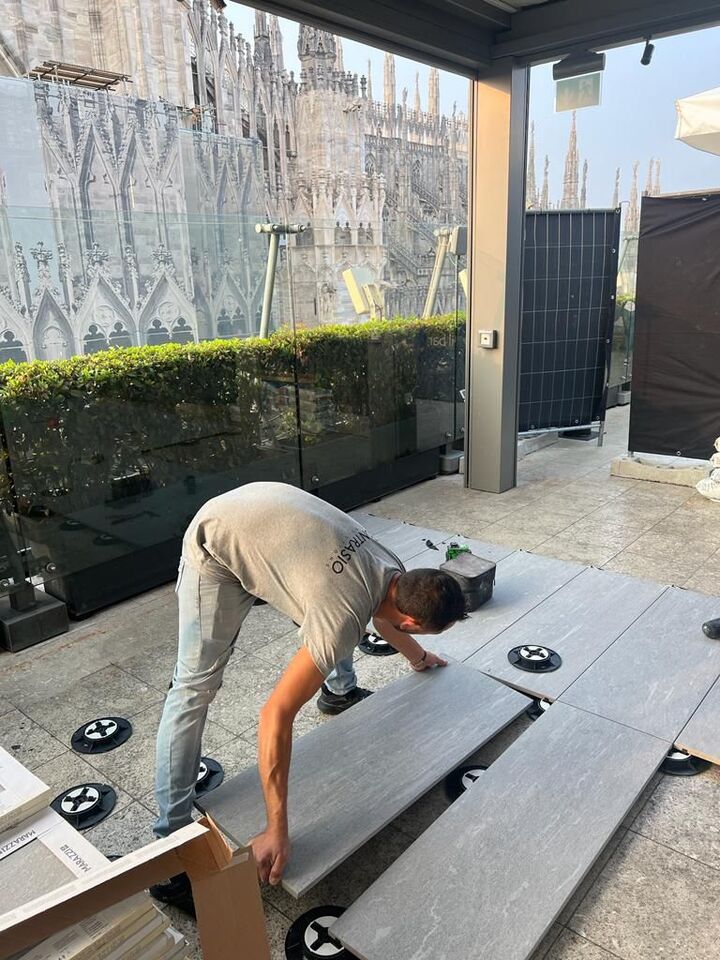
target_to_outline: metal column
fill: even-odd
[[[472,489],[498,493],[513,487],[516,481],[522,252],[525,209],[525,182],[528,118],[529,68],[504,59],[472,83],[472,125],[470,167],[470,211],[469,222],[470,290],[467,347],[466,459],[465,484]],[[480,347],[480,331],[496,331],[496,349]]]

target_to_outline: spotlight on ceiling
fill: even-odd
[[[603,71],[605,67],[605,54],[586,50],[585,51],[573,52],[553,65],[553,79],[558,81]]]
[[[655,48],[648,37],[646,41],[645,47],[640,61],[642,65],[647,66],[651,63],[653,56]]]

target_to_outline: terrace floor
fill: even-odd
[[[86,834],[106,854],[122,854],[151,841],[154,816],[152,752],[164,696],[174,665],[176,612],[173,585],[168,585],[80,622],[62,637],[16,655],[0,654],[0,742],[57,792],[83,781],[104,781],[116,787],[119,801],[111,817]],[[704,500],[692,489],[609,477],[609,461],[626,449],[628,408],[610,411],[605,446],[563,439],[521,460],[518,487],[500,496],[466,491],[459,476],[438,478],[364,507],[376,514],[714,594],[720,593],[720,507]],[[720,892],[720,768],[692,778],[656,777],[562,915],[533,960],[658,960],[720,960],[720,921],[716,906]],[[257,607],[245,623],[222,689],[211,709],[203,751],[221,762],[229,778],[255,761],[255,715],[296,648],[294,624],[268,607]],[[284,958],[283,939],[292,919],[318,903],[351,903],[447,806],[441,785],[394,822],[299,902],[277,889],[266,890],[265,901],[274,960]],[[130,741],[118,751],[85,759],[70,750],[70,736],[82,722],[107,713],[130,717],[135,731]],[[361,685],[378,688],[404,669],[396,659],[357,657]],[[524,717],[483,749],[478,758],[491,763],[529,723]],[[299,736],[324,720],[311,703],[301,713],[295,729]],[[201,958],[192,922],[170,910],[174,925],[188,936]]]

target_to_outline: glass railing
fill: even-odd
[[[326,495],[335,483],[365,476],[417,454],[443,449],[461,436],[464,342],[461,258],[448,255],[444,260],[435,319],[412,318],[423,288],[405,302],[396,289],[391,292],[401,319],[389,317],[383,273],[341,262],[331,276],[307,262],[318,253],[300,234],[281,237],[270,317],[263,328],[263,299],[269,239],[254,229],[266,217],[177,217],[166,220],[165,242],[151,246],[157,227],[154,216],[133,217],[134,237],[145,237],[147,257],[121,259],[119,240],[109,254],[97,243],[77,266],[64,259],[62,240],[87,227],[85,220],[63,213],[14,207],[5,211],[11,233],[28,239],[14,248],[15,287],[1,291],[9,320],[0,335],[0,353],[20,365],[5,367],[5,397],[2,408],[6,452],[5,529],[14,546],[5,557],[21,556],[27,573],[41,578],[79,614],[85,611],[79,596],[102,568],[128,585],[129,594],[168,577],[186,525],[200,505],[212,496],[255,479],[283,480]],[[194,257],[198,243],[235,237],[242,254]],[[125,224],[108,214],[91,219],[96,236],[119,235]],[[24,366],[35,358],[67,362],[60,366]],[[148,354],[133,347],[169,345],[171,349]],[[6,586],[12,591],[19,567]]]

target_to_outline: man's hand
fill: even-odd
[[[252,849],[261,882],[273,885],[279,884],[290,854],[290,843],[287,835],[269,830],[267,830],[250,841],[249,845]]]
[[[443,667],[448,665],[448,661],[444,659],[436,654],[429,651],[424,651],[423,657],[416,661],[411,663],[412,669],[417,672],[421,672],[427,669],[437,667]]]

